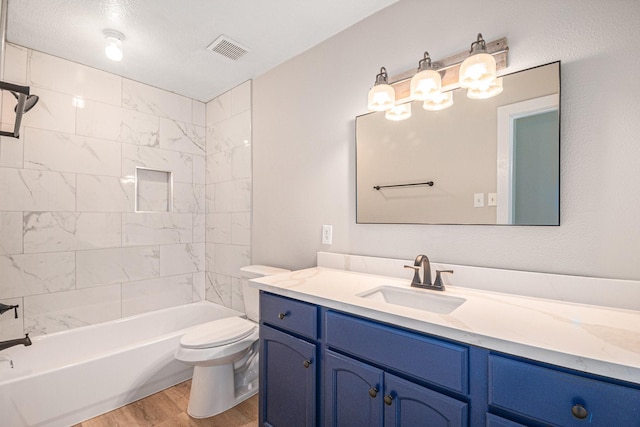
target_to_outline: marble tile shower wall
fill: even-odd
[[[207,103],[206,110],[207,138],[206,155],[206,253],[207,260],[206,285],[206,299],[244,312],[244,305],[240,284],[239,269],[250,263],[251,182],[251,80]]]
[[[129,80],[125,78],[17,46],[7,45],[4,80],[28,85],[41,101],[24,116],[20,139],[4,138],[0,141],[0,302],[20,305],[18,320],[10,312],[0,316],[0,340],[19,337],[24,332],[44,334],[204,299],[206,282],[205,261],[205,184],[209,180],[206,168],[206,107],[204,103]],[[172,213],[136,213],[134,206],[134,174],[136,165],[173,172],[174,190]],[[12,96],[3,96],[2,121],[13,123],[15,101]],[[74,99],[84,102],[83,109]]]

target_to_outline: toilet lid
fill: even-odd
[[[206,348],[222,346],[242,339],[253,333],[256,329],[257,325],[250,321],[239,317],[231,317],[205,323],[194,328],[194,329],[182,336],[180,343],[182,347],[189,348]]]

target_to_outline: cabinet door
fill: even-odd
[[[262,426],[277,427],[310,427],[316,425],[316,345],[268,327],[263,325],[260,328],[261,349],[260,354],[260,392],[263,397],[261,401],[260,420]]]
[[[383,387],[383,371],[379,369],[328,350],[324,361],[324,401],[325,427],[382,427],[383,397],[382,391]]]
[[[384,395],[385,407],[385,427],[416,427],[420,426],[437,427],[464,427],[468,425],[468,405],[462,402],[389,374],[385,374],[385,391]]]

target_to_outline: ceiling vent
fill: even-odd
[[[234,41],[223,35],[219,37],[207,47],[207,49],[226,57],[236,61],[244,55],[250,51],[248,48]]]

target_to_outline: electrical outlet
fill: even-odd
[[[487,205],[490,206],[497,206],[497,194],[495,193],[488,193],[487,201]]]
[[[484,207],[484,193],[474,193],[474,207],[478,208],[483,207]]]
[[[329,245],[333,244],[332,243],[332,226],[330,225],[323,225],[322,228],[322,244]]]

